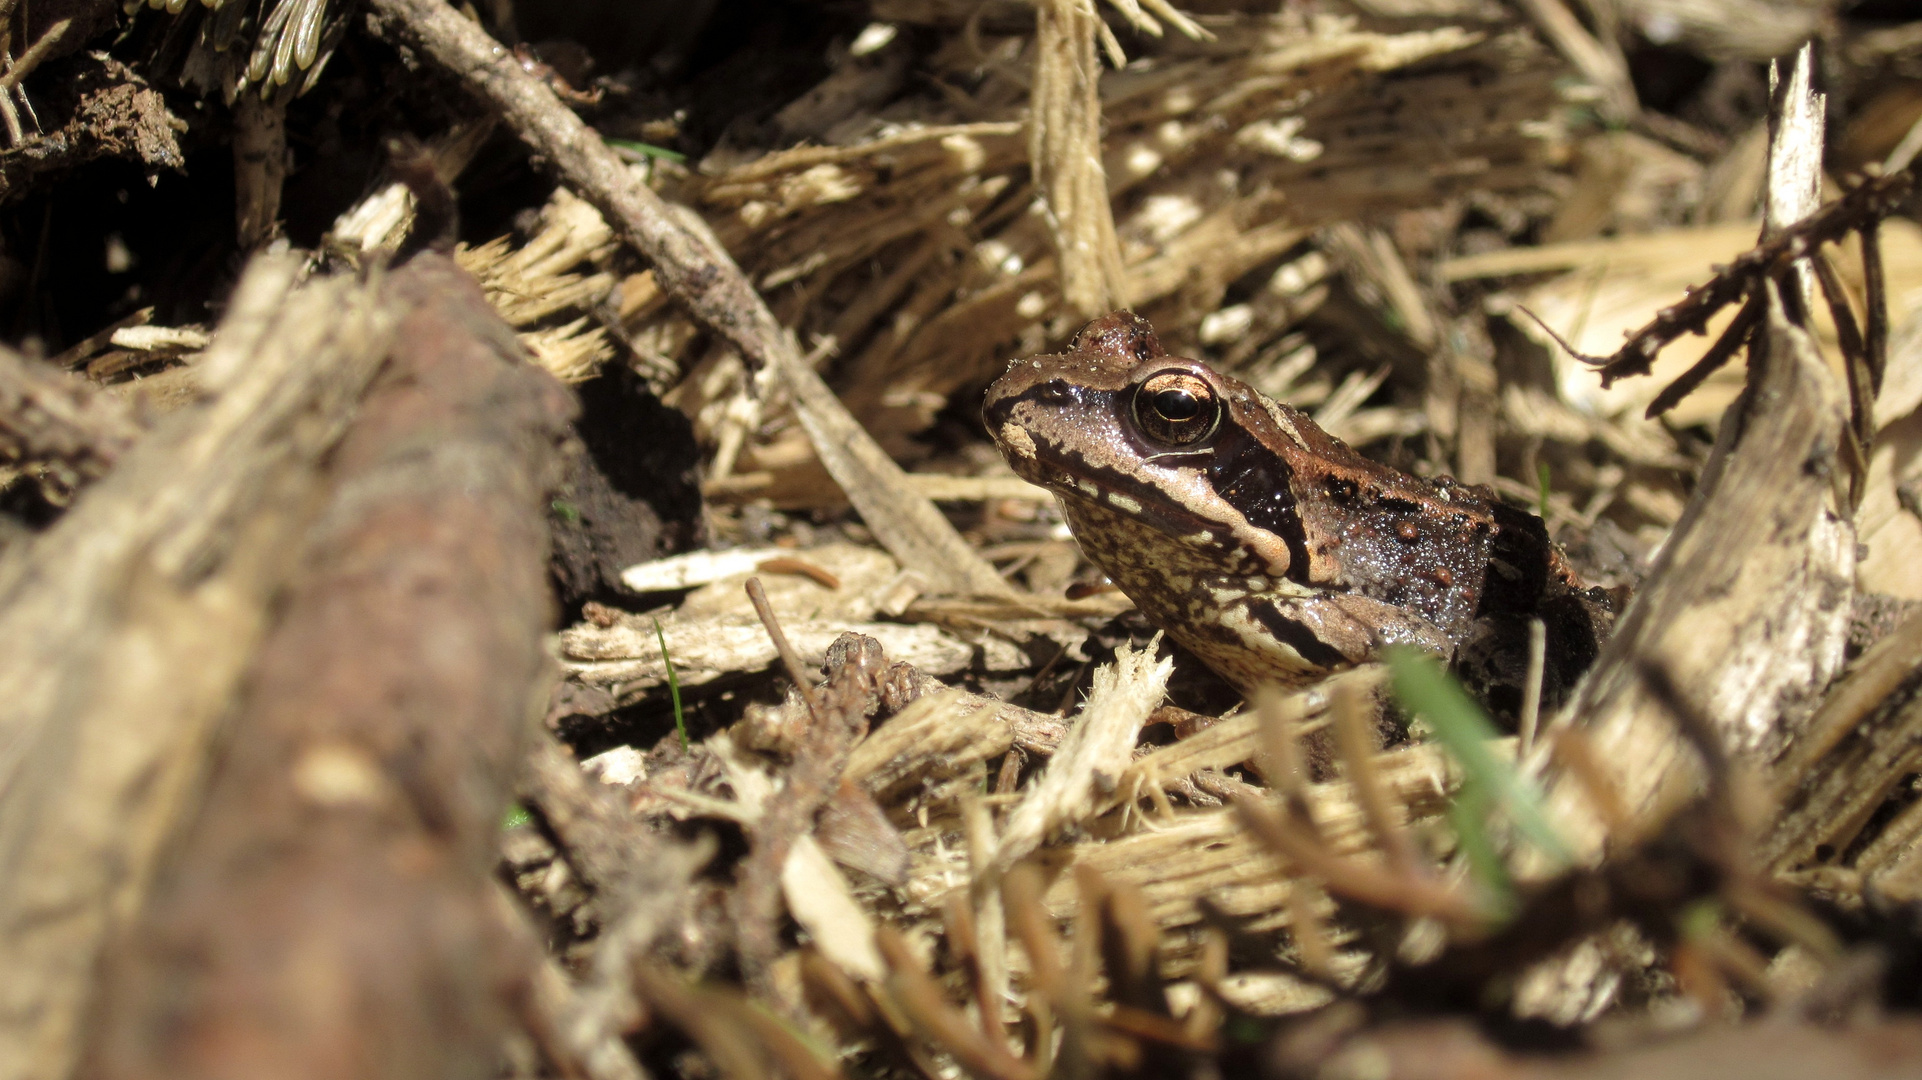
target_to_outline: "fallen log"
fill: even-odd
[[[149,901],[110,954],[84,1075],[111,1077],[488,1076],[495,1070],[510,1005],[534,958],[503,938],[490,889],[501,818],[547,681],[542,636],[551,622],[543,497],[558,477],[558,445],[574,405],[561,386],[531,364],[467,275],[439,256],[424,256],[394,275],[381,298],[405,308],[384,370],[331,461],[328,502],[306,536],[280,619],[262,644],[195,818],[157,879]]]
[[[59,1077],[70,1072],[104,942],[138,904],[166,841],[196,792],[215,725],[226,711],[268,620],[268,605],[295,564],[299,540],[319,503],[320,468],[386,353],[395,313],[369,284],[328,278],[297,287],[296,259],[259,259],[237,288],[219,335],[197,368],[208,399],[167,416],[47,530],[0,556],[0,780],[0,954],[10,975],[0,987],[0,1078]]]
[[[0,1076],[489,1075],[495,1067],[507,1008],[526,994],[534,956],[503,929],[489,879],[501,815],[548,677],[541,641],[553,615],[545,575],[545,493],[555,478],[571,397],[530,364],[466,275],[436,255],[365,282],[326,277],[295,288],[293,263],[265,259],[250,275],[200,373],[212,400],[167,418],[47,532],[0,562],[0,638],[17,643],[0,662],[0,947],[11,974],[0,996]]]

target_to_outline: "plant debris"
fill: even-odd
[[[1922,639],[1922,292],[1920,24],[1892,4],[1755,0],[1317,0],[1280,6],[1225,0],[744,0],[739,5],[305,0],[0,3],[0,957],[0,1077],[458,1074],[523,1077],[1271,1077],[1910,1076],[1922,1068],[1922,753],[1915,750]],[[1168,349],[1232,373],[1371,456],[1420,475],[1449,474],[1532,511],[1621,615],[1598,660],[1558,709],[1527,702],[1509,732],[1426,657],[1393,652],[1301,688],[1240,694],[1162,636],[1084,560],[1050,495],[1012,475],[980,426],[981,391],[1013,361],[1057,350],[1090,318],[1119,307],[1151,319]]]

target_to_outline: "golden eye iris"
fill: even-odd
[[[1187,446],[1197,443],[1213,433],[1219,421],[1220,406],[1213,390],[1205,380],[1185,372],[1169,372],[1150,377],[1138,387],[1134,401],[1135,417],[1143,433],[1153,441],[1172,446]]]

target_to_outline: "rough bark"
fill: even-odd
[[[306,538],[282,617],[261,646],[197,816],[159,877],[151,898],[110,956],[84,1075],[108,1077],[488,1077],[495,1073],[508,1000],[526,974],[519,951],[502,942],[489,884],[501,814],[546,681],[542,636],[551,619],[542,495],[555,480],[556,447],[573,404],[560,385],[532,366],[469,278],[447,260],[426,255],[395,274],[385,293],[411,310],[398,327],[387,368],[331,462],[329,501]]]
[[[319,487],[318,462],[333,445],[385,352],[393,318],[368,286],[334,278],[295,288],[296,261],[283,258],[258,261],[239,286],[215,343],[199,366],[211,399],[167,417],[46,532],[0,557],[0,742],[0,954],[7,958],[7,978],[0,981],[0,1078],[59,1077],[69,1072],[103,942],[139,904],[163,844],[198,786],[215,724],[225,711],[267,620],[268,604],[292,566]]]

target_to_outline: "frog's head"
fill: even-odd
[[[1276,420],[1271,407],[1251,388],[1195,359],[1168,356],[1145,319],[1123,310],[1095,320],[1077,335],[1066,352],[1016,361],[988,390],[983,416],[990,432],[1016,474],[1061,496],[1072,514],[1078,502],[1101,508],[1103,520],[1127,519],[1184,548],[1184,562],[1200,555],[1217,563],[1223,572],[1289,575],[1291,567],[1305,569],[1286,456],[1271,450]]]

